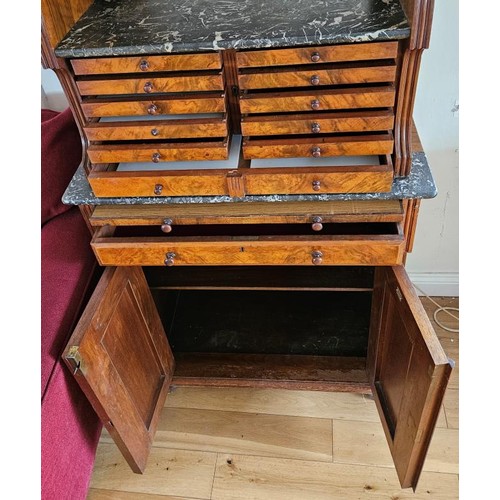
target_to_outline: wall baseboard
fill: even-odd
[[[421,289],[426,294],[429,296],[450,296],[455,297],[459,296],[459,272],[445,273],[432,273],[408,272],[409,276],[414,285]],[[422,293],[417,290],[420,296]]]

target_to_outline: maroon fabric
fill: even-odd
[[[42,225],[54,217],[69,210],[71,206],[64,205],[61,199],[77,168],[81,161],[82,153],[81,141],[79,132],[70,109],[60,112],[42,109],[41,114],[41,219]]]
[[[96,262],[95,258],[90,246],[90,233],[77,207],[73,206],[71,210],[49,221],[43,228],[41,234],[41,256],[42,260],[41,273],[42,277],[41,292],[41,390],[43,395],[52,372],[69,336],[71,328],[81,307],[82,301]]]
[[[84,500],[87,495],[96,449],[102,426],[91,406],[81,392],[72,375],[62,363],[58,361],[41,406],[41,452],[42,469],[41,474],[41,500]]]

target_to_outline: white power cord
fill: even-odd
[[[460,329],[455,329],[448,327],[444,325],[438,320],[437,316],[441,311],[445,312],[452,317],[458,321],[460,319],[449,311],[454,311],[459,312],[458,308],[446,306],[441,306],[424,292],[417,286],[415,284],[414,286],[419,292],[433,303],[438,308],[434,312],[433,316],[435,323],[445,330],[449,332],[458,333]]]

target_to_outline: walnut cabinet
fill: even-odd
[[[435,334],[405,270],[406,255],[412,248],[420,200],[414,194],[397,200],[390,196],[396,179],[410,175],[412,166],[412,113],[421,54],[429,43],[433,0],[367,1],[369,15],[383,8],[400,17],[398,25],[373,32],[355,18],[351,27],[364,35],[350,40],[276,41],[267,45],[246,47],[252,40],[239,40],[231,47],[193,43],[179,53],[165,49],[139,48],[130,21],[123,30],[125,45],[113,37],[96,47],[89,11],[106,17],[115,8],[96,0],[42,0],[42,64],[56,72],[67,96],[82,137],[84,176],[99,203],[81,208],[93,233],[92,248],[105,271],[62,356],[134,472],[144,472],[157,425],[170,385],[270,387],[372,393],[402,487],[416,488],[452,367]],[[191,203],[199,196],[231,198],[231,203]],[[81,53],[60,51],[73,32]],[[354,194],[357,200],[333,201],[328,196]],[[187,197],[184,203],[161,202],[178,197]],[[129,204],[135,197],[147,201]],[[385,23],[388,15],[373,21]]]

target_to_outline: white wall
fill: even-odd
[[[454,0],[440,0],[435,2],[434,19],[430,47],[423,55],[414,113],[415,122],[435,180],[438,188],[438,196],[431,200],[423,200],[420,209],[414,248],[407,261],[407,268],[413,281],[428,293],[436,295],[458,295],[459,252],[458,247],[458,217],[459,209],[458,170],[459,124],[458,113],[453,110],[459,99],[458,77],[459,67],[458,49],[459,43],[458,21],[459,15],[458,2]]]
[[[435,3],[433,27],[430,48],[424,52],[420,74],[414,114],[414,118],[439,191],[438,196],[431,200],[422,200],[413,253],[408,256],[407,268],[414,283],[427,293],[433,295],[458,295],[458,278],[459,266],[458,243],[458,142],[459,132],[457,112],[452,111],[458,100],[458,2],[454,0],[440,0]],[[58,81],[53,72],[49,70],[42,70],[42,98],[45,92],[44,105],[53,109],[61,110],[68,106]]]

